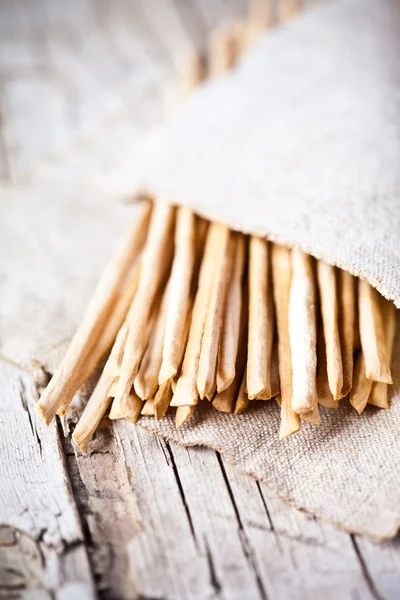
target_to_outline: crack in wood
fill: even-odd
[[[354,534],[350,534],[350,538],[362,572],[368,588],[371,594],[375,600],[384,600],[377,587],[365,561],[357,542],[356,536]]]
[[[215,593],[217,599],[221,597],[222,586],[217,576],[215,567],[211,551],[206,537],[204,535],[204,544],[206,552],[206,556],[210,575],[210,583]]]
[[[192,518],[186,498],[180,477],[178,469],[176,465],[173,453],[170,444],[168,440],[164,440],[165,446],[168,452],[174,474],[177,484],[179,492],[182,502],[187,518],[189,526],[196,547],[198,550],[198,542],[195,531]]]
[[[239,528],[239,536],[244,554],[249,565],[255,576],[256,584],[262,600],[268,600],[268,596],[266,592],[258,566],[249,540],[246,534],[237,504],[236,503],[232,488],[229,481],[221,455],[216,452],[217,458],[228,493],[232,504]]]

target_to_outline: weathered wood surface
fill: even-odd
[[[33,409],[45,374],[29,373],[3,359],[0,364],[0,598],[45,598],[198,599],[288,599],[329,598],[396,599],[400,592],[400,554],[398,541],[377,545],[359,537],[349,535],[287,506],[262,484],[235,471],[220,455],[206,448],[183,448],[154,437],[129,423],[117,423],[98,432],[87,456],[72,447],[68,433],[77,415],[47,429],[38,420]],[[49,156],[60,154],[76,138],[123,108],[124,90],[129,89],[142,115],[148,98],[160,94],[159,112],[164,111],[160,90],[171,88],[183,55],[192,46],[201,49],[208,33],[229,14],[243,14],[247,5],[245,1],[203,0],[77,0],[65,2],[58,0],[2,0],[0,7],[0,181],[12,183]],[[287,14],[294,2],[274,3],[274,15]]]

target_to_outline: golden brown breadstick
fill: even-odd
[[[238,395],[237,396],[234,412],[235,415],[240,413],[244,411],[248,404],[249,400],[246,388],[246,384],[247,378],[246,367],[243,372],[242,379]]]
[[[201,399],[207,397],[210,401],[216,388],[216,367],[218,352],[223,320],[223,312],[225,305],[226,294],[232,259],[233,244],[233,240],[230,236],[229,229],[219,225],[219,232],[215,248],[214,259],[215,263],[212,282],[209,297],[198,366],[197,383],[198,392]]]
[[[355,333],[355,316],[356,312],[355,293],[355,277],[346,271],[339,269],[338,274],[339,318],[339,331],[342,361],[343,379],[343,384],[341,392],[342,397],[347,396],[350,391],[352,386],[353,370],[353,357],[355,341],[354,339]]]
[[[334,400],[329,387],[327,368],[326,353],[325,341],[323,331],[322,324],[319,320],[318,327],[318,334],[317,353],[318,357],[317,362],[317,385],[318,403],[327,408],[332,408],[337,409],[339,405],[338,401]]]
[[[193,405],[197,404],[198,398],[197,380],[198,366],[206,317],[211,285],[215,263],[215,254],[220,235],[221,227],[217,224],[213,223],[209,228],[207,236],[206,245],[200,271],[198,286],[193,309],[188,340],[186,347],[180,376],[178,380],[175,392],[171,402],[171,406],[178,406]],[[180,415],[184,412],[180,410]]]
[[[176,413],[175,421],[176,425],[176,429],[180,427],[193,415],[195,406],[191,405],[182,405],[177,408]]]
[[[101,336],[103,329],[115,306],[121,287],[135,260],[140,250],[146,235],[151,208],[148,203],[144,203],[141,212],[128,236],[124,237],[112,260],[102,275],[82,322],[72,340],[65,356],[52,379],[42,395],[37,405],[37,410],[46,424],[50,423],[62,403],[66,408],[83,382],[81,375],[83,361],[87,358]]]
[[[110,419],[121,418],[132,411],[130,405],[132,399],[131,390],[141,360],[147,343],[148,324],[151,308],[159,286],[165,274],[167,262],[166,258],[171,248],[170,236],[174,215],[174,208],[162,202],[155,205],[150,225],[147,241],[143,252],[141,274],[137,291],[133,301],[132,309],[128,323],[128,332],[116,394],[110,413]]]
[[[208,67],[207,72],[208,78],[211,78],[219,76],[232,66],[237,57],[238,49],[237,43],[231,23],[217,29],[213,32],[210,37],[208,57]]]
[[[272,263],[273,289],[275,305],[278,336],[278,348],[279,366],[281,410],[280,439],[283,439],[289,435],[298,431],[301,425],[299,416],[292,410],[292,370],[289,331],[288,319],[291,278],[291,253],[289,249],[279,245],[275,244],[272,247]]]
[[[246,281],[243,290],[243,300],[241,314],[239,315],[240,321],[239,329],[238,350],[235,363],[235,376],[233,381],[230,386],[221,392],[217,393],[213,401],[213,407],[218,410],[224,412],[231,413],[235,407],[235,402],[237,398],[246,368],[247,358],[247,347],[248,317],[248,286]]]
[[[164,344],[163,346],[162,363],[158,379],[160,385],[177,373],[184,340],[186,317],[189,309],[191,284],[193,272],[195,255],[194,241],[195,233],[195,218],[191,210],[187,208],[179,208],[177,214],[177,221],[175,235],[175,251],[169,287],[170,289],[167,309]]]
[[[388,356],[392,356],[394,342],[396,329],[396,322],[397,312],[393,303],[381,298],[382,313],[385,330],[385,339],[387,344]],[[388,384],[381,382],[373,382],[372,389],[368,401],[368,403],[381,408],[389,408],[388,393]]]
[[[160,369],[162,362],[167,306],[170,295],[170,286],[168,284],[165,290],[162,300],[154,317],[154,323],[149,334],[149,341],[138,370],[134,383],[134,389],[138,396],[143,400],[147,400],[155,395],[158,388],[158,378]]]
[[[376,381],[387,383],[392,383],[392,379],[390,369],[390,358],[385,337],[380,301],[380,294],[365,280],[359,280],[358,285],[359,317],[359,322],[361,345],[365,363],[365,373],[367,378]]]
[[[154,396],[153,398],[146,400],[141,410],[141,415],[148,416],[155,416],[154,401]]]
[[[334,267],[318,259],[317,268],[318,280],[321,308],[323,327],[326,349],[328,379],[329,385],[332,395],[335,400],[340,400],[343,386],[343,376],[338,317],[338,302],[336,272]]]
[[[161,384],[154,398],[153,407],[154,405],[154,413],[157,420],[158,420],[165,416],[167,410],[170,404],[172,397],[172,380],[170,379]]]
[[[245,237],[241,234],[233,234],[236,244],[235,255],[232,265],[231,273],[229,281],[223,317],[222,331],[218,355],[217,378],[217,391],[221,392],[231,385],[235,376],[235,366],[238,349],[240,322],[240,318],[242,303],[242,283],[244,263],[245,247]]]
[[[109,394],[109,390],[114,380],[102,374],[75,428],[72,436],[74,441],[81,450],[86,450],[88,442],[97,428],[111,401]]]
[[[353,377],[353,386],[350,395],[350,402],[357,411],[359,415],[362,413],[368,401],[372,386],[372,380],[366,377],[365,362],[363,353],[361,349],[356,359]]]
[[[245,29],[245,46],[250,46],[271,23],[271,3],[267,0],[253,0],[250,5],[249,17],[248,17]]]
[[[123,291],[117,301],[112,314],[108,320],[98,342],[83,362],[77,385],[79,390],[94,372],[102,357],[104,356],[123,334],[119,334],[124,328],[123,321],[127,314],[130,305],[136,292],[140,273],[140,263],[138,260],[130,275]],[[70,402],[64,401],[57,410],[57,414],[63,416],[67,412]],[[110,360],[115,360],[116,352],[112,351],[107,361],[106,366]]]
[[[247,387],[249,399],[269,399],[271,395],[271,358],[274,329],[273,300],[272,302],[269,251],[268,241],[252,235],[250,241],[249,286],[249,313],[248,346]]]
[[[316,384],[317,350],[316,310],[314,276],[312,258],[297,248],[292,253],[292,275],[289,305],[289,333],[291,353],[292,373],[292,407],[295,412],[300,415],[317,410],[317,391]]]

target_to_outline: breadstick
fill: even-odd
[[[338,321],[338,304],[336,275],[335,268],[319,259],[317,262],[317,270],[320,298],[322,318],[326,349],[328,378],[329,385],[332,395],[335,400],[340,400],[343,386],[343,377],[342,362]]]
[[[216,367],[218,351],[222,327],[224,309],[233,248],[233,241],[230,237],[229,229],[220,225],[218,238],[216,244],[214,257],[215,265],[205,321],[198,368],[197,381],[198,392],[201,399],[207,397],[210,401],[216,386]]]
[[[247,356],[247,347],[248,317],[248,286],[246,281],[243,291],[243,300],[241,314],[239,315],[240,321],[239,329],[238,350],[235,363],[235,370],[236,374],[233,381],[229,387],[216,395],[213,401],[213,407],[221,412],[231,413],[235,407],[235,402],[237,398],[243,378],[243,374],[246,370]]]
[[[213,32],[210,37],[208,57],[208,67],[207,74],[209,79],[219,76],[232,66],[237,57],[237,44],[231,29],[231,25],[228,24],[217,29]]]
[[[350,402],[357,411],[359,415],[362,413],[368,401],[372,386],[372,380],[366,377],[366,370],[363,352],[362,349],[358,355],[355,364],[353,378],[353,386],[350,395]]]
[[[108,358],[104,368],[104,372],[107,376],[112,377],[119,377],[120,373],[124,350],[128,333],[128,324],[125,322],[120,329],[118,333],[111,352]]]
[[[81,450],[85,451],[88,443],[97,428],[111,401],[109,394],[109,390],[113,382],[113,378],[109,378],[102,374],[75,428],[72,436],[74,441]]]
[[[126,342],[116,394],[110,413],[110,419],[121,418],[130,412],[131,390],[141,360],[146,347],[147,339],[148,323],[152,304],[166,269],[166,260],[165,256],[170,248],[170,235],[174,214],[174,208],[164,203],[160,203],[155,206],[150,225],[148,237],[143,253],[141,275],[137,292],[134,299],[128,323],[129,330]],[[137,404],[134,396],[133,401]]]
[[[246,373],[246,369],[245,367],[242,377],[242,379],[238,395],[237,396],[234,413],[235,415],[240,413],[244,411],[248,404],[249,400],[246,388],[246,384],[247,378]]]
[[[352,386],[353,370],[353,361],[355,329],[355,314],[356,310],[355,299],[355,277],[346,271],[341,269],[338,271],[339,295],[339,329],[343,375],[343,384],[341,392],[342,397],[347,396],[350,391]]]
[[[396,328],[396,322],[397,312],[393,303],[381,298],[382,313],[385,330],[385,339],[387,344],[388,356],[391,358],[393,350]],[[389,408],[388,393],[388,384],[381,382],[374,382],[372,388],[368,403],[383,408]]]
[[[326,408],[332,408],[337,409],[339,405],[338,401],[334,400],[329,387],[327,368],[326,353],[325,341],[321,321],[318,324],[318,337],[317,352],[318,356],[317,363],[317,387],[318,403]]]
[[[247,372],[247,388],[249,399],[269,399],[271,395],[271,358],[274,329],[273,306],[269,262],[269,248],[267,240],[251,235],[250,242],[249,288],[248,361]]]
[[[179,104],[186,100],[188,96],[202,79],[203,81],[205,74],[205,65],[202,56],[197,53],[194,53],[189,56],[184,65],[184,68],[181,77],[181,83],[177,98],[177,103]]]
[[[175,234],[175,252],[170,281],[170,291],[167,309],[164,345],[163,344],[162,364],[159,374],[158,381],[160,385],[176,375],[179,365],[179,360],[183,345],[184,329],[190,301],[190,290],[193,272],[195,253],[194,243],[195,229],[195,218],[192,212],[187,208],[179,208],[177,214],[177,222]]]
[[[191,405],[182,405],[177,408],[176,413],[175,421],[176,425],[176,429],[180,427],[193,415],[195,406]]]
[[[392,383],[392,379],[390,369],[390,359],[386,342],[381,310],[380,301],[380,294],[365,280],[359,280],[358,285],[359,317],[359,322],[361,345],[364,357],[366,377],[369,379],[386,383]]]
[[[79,390],[94,372],[101,359],[111,348],[118,338],[120,330],[122,329],[121,325],[127,313],[137,288],[140,271],[140,262],[137,262],[130,275],[124,291],[121,294],[117,301],[116,305],[112,314],[106,323],[105,328],[99,340],[88,356],[83,362],[77,385],[79,384],[78,388]],[[58,415],[64,416],[68,409],[70,402],[64,401],[57,411]],[[112,352],[110,356],[115,356]]]
[[[245,38],[245,47],[249,47],[270,24],[271,20],[271,3],[267,0],[253,0],[250,5],[250,10],[246,25]]]
[[[232,265],[231,273],[226,298],[226,304],[224,309],[222,331],[218,355],[217,378],[217,391],[221,392],[230,386],[234,379],[235,375],[235,365],[238,348],[241,310],[242,302],[242,281],[244,264],[245,244],[245,237],[241,234],[233,234],[236,244],[235,255]]]
[[[192,314],[188,340],[186,347],[180,376],[178,380],[175,392],[171,402],[171,406],[176,406],[195,405],[198,401],[197,376],[200,354],[210,292],[210,287],[213,277],[216,248],[219,240],[221,228],[218,224],[214,223],[209,226],[203,259],[200,270],[199,281]]]
[[[158,376],[162,362],[166,317],[167,306],[170,296],[170,286],[168,284],[156,315],[154,319],[154,325],[149,336],[149,342],[143,357],[137,374],[134,383],[134,387],[137,394],[142,400],[147,400],[155,395],[158,388]],[[184,329],[185,321],[182,325]]]
[[[289,332],[292,368],[292,386],[293,390],[292,401],[292,407],[295,412],[300,415],[317,410],[317,396],[316,379],[317,357],[316,311],[314,278],[312,258],[300,250],[294,249],[292,253],[292,275],[289,305]]]
[[[301,425],[299,416],[292,410],[292,369],[288,319],[291,278],[291,253],[289,249],[279,245],[275,244],[272,247],[272,261],[273,291],[275,304],[278,338],[279,375],[281,394],[275,398],[281,400],[281,421],[279,438],[283,439],[289,435],[298,431]]]
[[[36,407],[39,414],[46,424],[49,424],[62,404],[67,407],[82,383],[81,373],[83,361],[87,358],[101,336],[103,329],[115,305],[121,286],[142,246],[147,230],[151,207],[148,203],[144,203],[141,212],[129,234],[118,247],[112,260],[102,275],[82,322],[72,340],[65,356],[52,379],[42,395]]]
[[[150,399],[146,400],[141,410],[141,415],[148,416],[153,416],[155,415],[154,404],[154,397]]]
[[[173,381],[170,379],[161,384],[154,398],[153,407],[154,405],[154,413],[157,420],[158,420],[165,416],[167,410],[170,404],[172,397],[172,389],[171,385]]]

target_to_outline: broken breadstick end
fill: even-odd
[[[176,418],[175,420],[176,424],[176,428],[178,428],[182,426],[193,415],[195,407],[186,405],[187,406],[179,406],[176,411]]]

